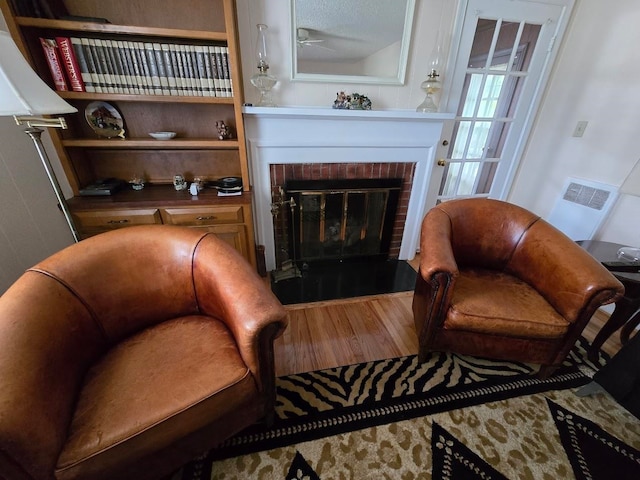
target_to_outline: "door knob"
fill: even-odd
[[[447,164],[446,163],[444,159],[440,159],[437,161],[437,165],[443,167]]]
[[[449,141],[445,139],[445,140],[442,141],[442,145],[445,146],[449,145]]]

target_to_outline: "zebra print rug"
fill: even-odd
[[[208,460],[217,460],[299,443],[361,429],[451,410],[540,392],[578,387],[589,382],[595,366],[588,361],[586,352],[587,342],[580,339],[562,366],[550,379],[540,380],[533,375],[537,367],[529,364],[490,360],[445,353],[434,355],[428,362],[419,363],[415,355],[281,377],[277,379],[277,418],[272,428],[254,426],[229,439],[219,448],[208,453]]]

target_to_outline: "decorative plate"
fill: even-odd
[[[110,138],[117,137],[124,138],[124,122],[119,112],[111,105],[105,102],[98,101],[89,103],[85,110],[85,117],[90,127],[100,136]]]

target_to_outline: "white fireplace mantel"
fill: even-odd
[[[399,255],[400,259],[408,260],[414,257],[419,243],[420,227],[425,211],[430,175],[435,159],[435,153],[445,121],[453,119],[453,114],[427,114],[404,110],[344,110],[314,107],[243,107],[254,206],[257,243],[265,246],[265,257],[267,270],[275,269],[275,247],[273,221],[271,210],[270,166],[274,164],[349,163],[416,163],[415,171]]]

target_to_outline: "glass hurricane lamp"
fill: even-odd
[[[429,68],[429,72],[426,80],[421,83],[421,88],[426,94],[425,98],[421,104],[416,108],[416,112],[434,113],[438,111],[438,106],[436,102],[436,95],[441,90],[440,73],[441,46],[439,38],[438,38],[430,57]]]
[[[250,80],[253,86],[256,87],[260,95],[256,106],[265,107],[272,107],[276,106],[272,99],[271,91],[277,82],[277,79],[272,75],[268,73],[269,67],[268,51],[266,33],[268,27],[264,24],[257,24],[258,34],[256,48],[256,57],[258,72],[252,76]]]

